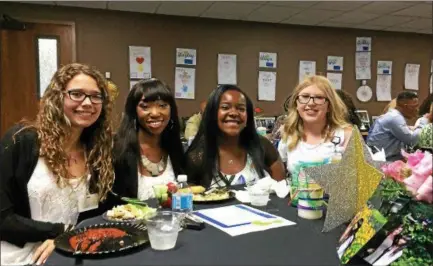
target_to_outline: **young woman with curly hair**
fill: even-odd
[[[111,155],[112,151],[112,134],[111,119],[112,101],[108,95],[107,82],[100,72],[86,65],[75,63],[63,66],[55,73],[40,102],[40,108],[35,121],[20,123],[9,130],[0,142],[1,196],[1,216],[0,225],[1,239],[1,265],[38,264],[44,263],[54,249],[53,238],[70,229],[80,220],[97,213],[98,201],[104,200],[113,183],[114,177]]]

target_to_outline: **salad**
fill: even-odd
[[[112,220],[124,221],[127,220],[142,220],[146,218],[148,216],[156,212],[156,209],[150,207],[146,205],[145,206],[133,204],[125,204],[127,205],[122,205],[114,207],[112,210],[107,211],[107,217]]]

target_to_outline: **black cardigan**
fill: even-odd
[[[0,143],[0,180],[1,184],[0,189],[1,199],[0,204],[1,208],[0,225],[0,239],[22,247],[28,242],[36,242],[54,238],[64,232],[64,224],[58,223],[43,222],[32,220],[31,216],[27,185],[36,166],[39,156],[39,144],[37,134],[33,129],[26,129],[16,134],[14,134],[22,128],[21,124],[11,128],[2,139]],[[79,214],[79,221],[99,214],[106,209],[98,208],[99,209]]]

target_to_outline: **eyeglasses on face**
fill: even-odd
[[[87,98],[89,98],[92,103],[95,104],[102,104],[104,101],[104,96],[100,94],[87,94],[79,90],[68,90],[70,91],[66,91],[66,92],[71,100],[77,102],[82,102]]]
[[[326,100],[327,102],[328,100],[326,97],[322,96],[318,96],[302,95],[298,95],[297,98],[298,102],[302,104],[308,104],[311,99],[312,99],[314,104],[318,105],[322,105],[325,104]]]

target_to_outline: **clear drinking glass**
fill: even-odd
[[[156,250],[167,250],[171,249],[175,247],[179,232],[180,228],[180,222],[181,218],[179,213],[174,212],[170,211],[157,211],[154,216],[147,217],[146,221],[147,227],[150,243],[152,248]]]

